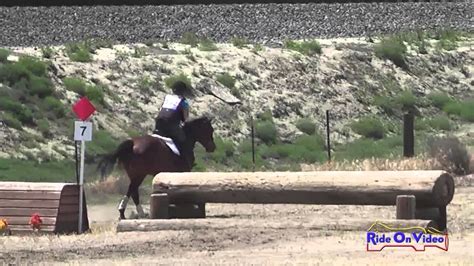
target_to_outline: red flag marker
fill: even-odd
[[[85,95],[78,101],[73,105],[72,109],[77,116],[79,118],[83,121],[84,121],[90,117],[96,110],[95,108]]]

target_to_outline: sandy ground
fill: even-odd
[[[445,251],[430,247],[424,252],[416,252],[411,249],[387,249],[380,252],[368,253],[365,249],[365,232],[355,232],[312,230],[273,230],[251,229],[176,231],[115,233],[115,227],[117,220],[116,204],[89,206],[89,215],[93,232],[89,234],[62,236],[22,236],[0,237],[0,264],[79,265],[156,265],[160,264],[187,265],[313,265],[399,265],[403,263],[421,265],[474,265],[474,187],[457,187],[453,202],[448,206],[449,250]],[[340,219],[357,217],[370,219],[395,218],[395,207],[361,206],[277,205],[223,204],[211,204],[207,206],[209,219],[216,217],[227,217],[230,224],[237,219],[250,218],[260,221],[297,220],[319,219],[323,218]],[[128,206],[128,212],[134,210],[133,204]]]

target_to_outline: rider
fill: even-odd
[[[188,118],[189,116],[189,104],[185,96],[187,89],[187,85],[181,81],[177,81],[171,86],[173,93],[166,95],[158,115],[155,120],[155,133],[163,136],[172,138],[178,147],[182,157],[187,165],[191,167],[191,158],[192,152],[186,142],[185,133],[182,127]]]

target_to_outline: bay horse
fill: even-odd
[[[120,215],[120,219],[125,219],[125,211],[128,201],[131,196],[136,206],[137,212],[140,217],[145,217],[143,209],[140,204],[139,197],[139,188],[146,176],[150,175],[154,176],[160,172],[190,172],[193,167],[187,165],[181,157],[172,152],[172,151],[161,138],[154,137],[150,135],[142,135],[144,136],[133,137],[126,140],[119,144],[115,151],[102,157],[98,164],[97,169],[100,170],[102,180],[103,178],[111,173],[116,163],[123,168],[126,172],[130,181],[127,193],[122,198],[118,207]],[[214,129],[211,124],[211,119],[204,117],[200,117],[186,122],[183,127],[189,147],[194,148],[197,141],[205,148],[206,152],[213,152],[216,147],[213,136]],[[191,159],[191,165],[194,165],[194,153]]]

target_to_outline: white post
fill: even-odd
[[[82,233],[83,212],[83,192],[84,172],[84,167],[85,147],[85,142],[83,139],[81,142],[81,153],[80,170],[80,174],[79,193],[79,211],[78,230],[78,234]]]

